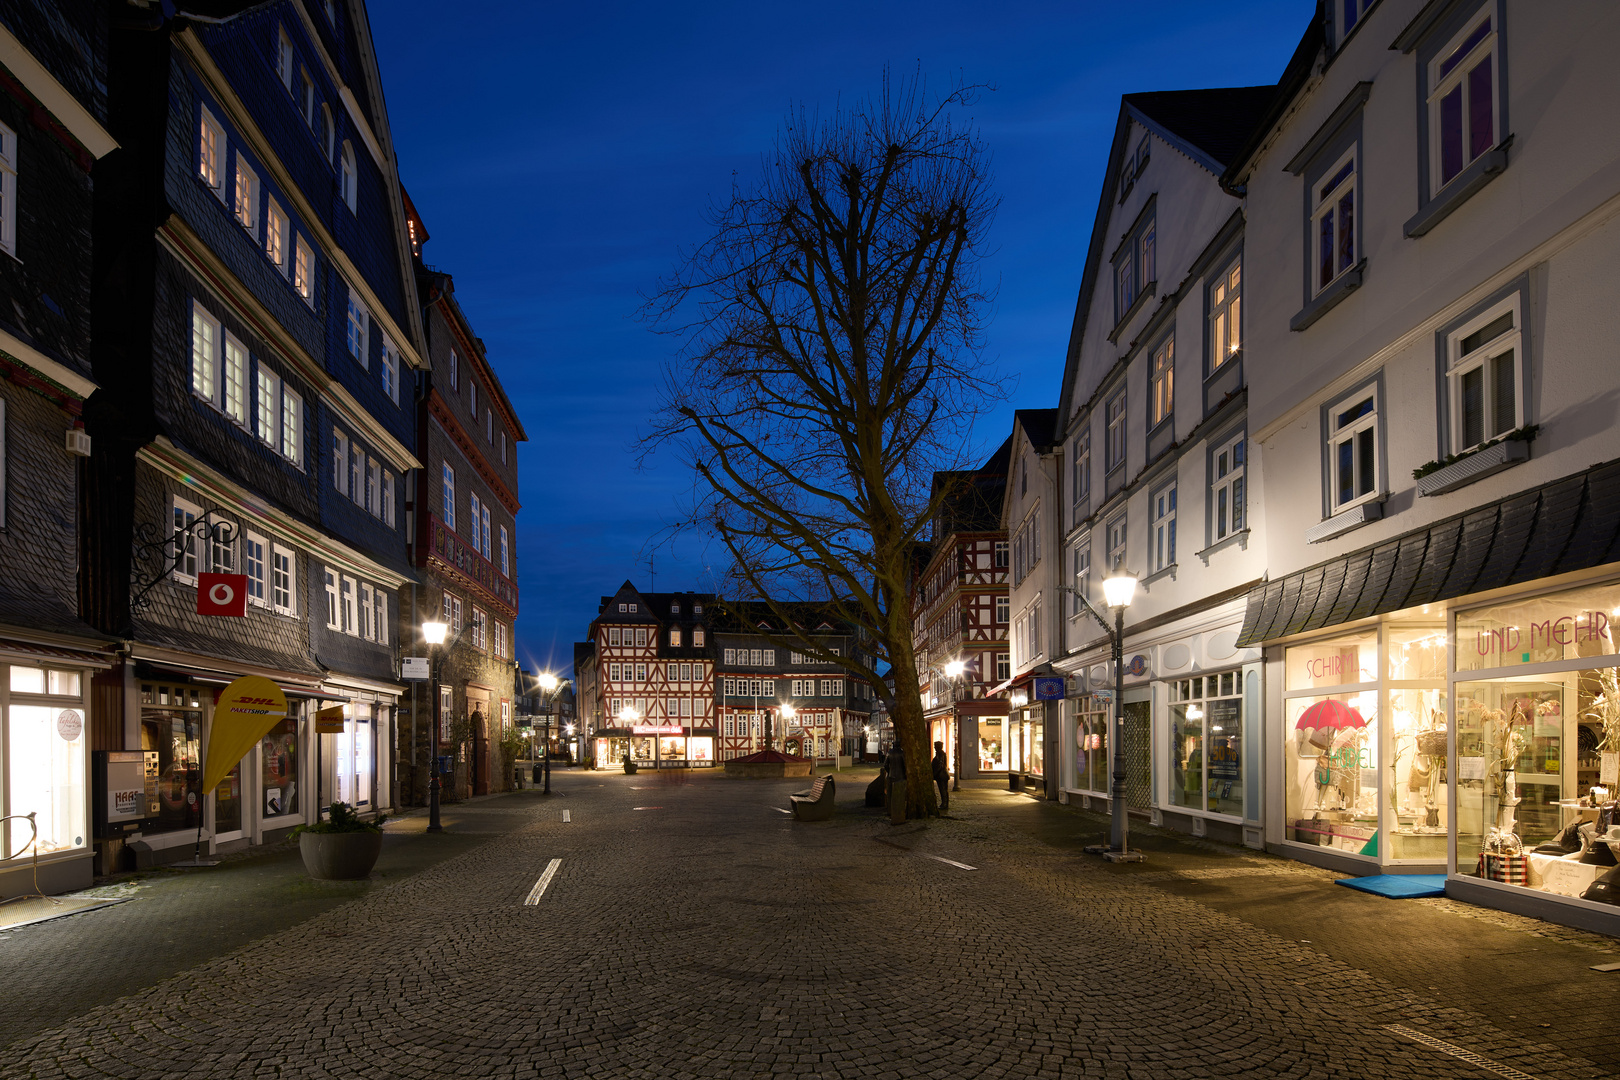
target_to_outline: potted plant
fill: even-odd
[[[637,771],[637,766],[628,753],[625,753],[622,758],[623,770],[626,774],[634,775]]]
[[[380,854],[385,814],[369,821],[361,819],[349,804],[334,801],[330,806],[328,818],[296,830],[301,855],[309,875],[318,880],[360,880],[368,877]]]

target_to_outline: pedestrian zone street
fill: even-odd
[[[953,796],[950,819],[897,826],[860,803],[871,770],[840,773],[835,819],[799,824],[781,811],[802,782],[557,771],[550,797],[529,790],[446,807],[446,833],[429,835],[419,813],[389,823],[383,858],[369,883],[310,882],[290,845],[235,857],[208,871],[164,870],[98,887],[118,904],[0,932],[0,1077],[182,1077],[895,1077],[1533,1077],[1543,1080],[1620,1076],[1620,973],[1592,970],[1620,960],[1617,941],[1445,900],[1392,901],[1333,886],[1334,875],[1294,862],[1139,827],[1133,833],[1148,861],[1113,866],[1080,851],[1105,829],[1106,818],[975,781]]]

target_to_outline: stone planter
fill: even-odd
[[[751,778],[809,777],[814,774],[814,762],[806,761],[772,762],[751,762],[729,761],[724,766],[725,774],[729,776]]]
[[[320,880],[361,880],[369,876],[380,854],[383,833],[367,831],[346,833],[322,833],[304,832],[299,835],[300,852],[310,877]]]

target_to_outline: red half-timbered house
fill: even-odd
[[[615,595],[602,598],[598,616],[591,626],[592,650],[585,654],[593,666],[594,695],[586,721],[591,730],[593,761],[600,767],[614,767],[628,758],[640,767],[653,768],[712,767],[717,760],[714,667],[706,607],[712,608],[712,598],[702,593],[683,592],[663,593],[642,592],[626,581]]]

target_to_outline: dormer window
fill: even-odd
[[[618,603],[618,611],[622,613],[627,612],[628,608],[626,603]]]
[[[680,603],[676,602],[671,604],[671,614],[681,614],[681,608]]]
[[[629,613],[638,613],[638,604],[629,604]]]
[[[704,609],[702,603],[694,603],[693,608],[693,614],[702,614]]]

